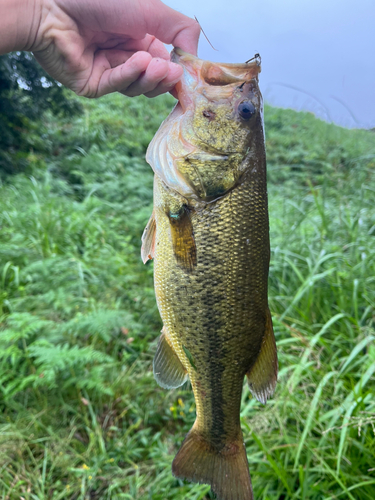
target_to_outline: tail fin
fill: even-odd
[[[175,477],[195,482],[201,483],[210,484],[213,491],[217,496],[217,500],[253,500],[253,496],[248,464],[245,447],[242,441],[242,432],[240,438],[235,442],[228,444],[223,450],[218,451],[214,448],[193,428],[186,437],[172,464],[172,472]]]

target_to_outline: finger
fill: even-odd
[[[142,51],[149,52],[153,58],[161,58],[169,61],[170,55],[164,44],[160,40],[156,39],[154,35],[146,35],[145,39],[140,40],[136,40],[130,39],[119,43],[115,46],[111,47],[111,50],[117,50],[128,51],[133,53],[138,51]],[[106,48],[101,45],[100,46],[102,48]]]
[[[109,3],[96,0],[91,2],[89,10],[85,2],[62,0],[54,0],[58,6],[80,25],[87,27],[97,33],[105,32],[127,36],[135,40],[142,40],[148,33],[155,36],[164,43],[171,44],[196,55],[200,29],[199,24],[194,20],[165,5],[159,0],[118,1]]]
[[[146,18],[147,32],[163,42],[167,44],[171,44],[176,47],[179,47],[185,51],[195,55],[197,54],[198,41],[200,33],[200,26],[198,22],[182,14],[167,6],[158,0],[154,0],[154,6],[153,15]]]
[[[148,35],[146,36],[150,38],[150,44],[147,50],[154,58],[159,57],[160,57],[169,61],[170,59],[170,54],[163,43],[152,35]]]
[[[182,68],[174,63],[170,63],[161,59],[153,59],[150,63],[145,73],[135,82],[127,88],[124,94],[131,97],[137,96],[143,94],[147,94],[151,92],[164,80],[167,87],[171,88],[173,82],[177,81],[181,78]]]
[[[163,80],[156,86],[154,90],[151,91],[144,94],[145,96],[149,98],[153,98],[165,93],[172,92],[172,90],[175,86],[175,83],[171,84],[165,84]]]
[[[107,50],[103,51],[103,53],[108,61],[109,61],[111,68],[114,68],[125,63],[127,61],[134,55],[134,51],[121,50],[117,48],[115,49]]]
[[[121,64],[113,68],[107,69],[101,74],[97,87],[97,91],[95,97],[99,97],[109,93],[117,91],[122,92],[126,91],[127,88],[139,79],[146,70],[152,59],[151,55],[146,52],[139,51],[131,56],[124,64]]]
[[[176,72],[175,68],[170,68],[168,75],[151,91],[143,93],[147,97],[152,98],[164,93],[169,92],[173,94],[173,90],[176,84],[181,78],[181,74],[182,72],[180,67],[178,67]]]
[[[138,51],[145,51],[150,53],[153,58],[160,58],[169,61],[170,59],[170,55],[163,43],[158,40],[153,36],[148,36],[148,40],[143,43],[118,43],[115,47],[101,51],[105,56],[109,62],[112,68],[124,63]]]

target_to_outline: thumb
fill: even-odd
[[[198,42],[201,29],[199,23],[195,20],[188,17],[167,6],[159,0],[153,2],[153,8],[148,11],[148,15],[145,20],[147,27],[147,32],[167,44],[171,44],[175,47],[178,47],[187,52],[196,55],[197,53]]]

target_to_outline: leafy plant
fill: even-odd
[[[82,110],[77,100],[67,97],[67,92],[59,83],[54,80],[38,65],[33,57],[27,52],[16,52],[0,56],[0,175],[15,173],[28,167],[28,155],[35,150],[45,151],[42,138],[40,136],[40,127],[44,128],[41,121],[42,114],[47,110],[55,116],[71,116]]]

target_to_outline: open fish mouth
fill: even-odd
[[[203,60],[186,52],[179,48],[174,48],[171,54],[171,61],[186,67],[194,68],[195,70],[200,69],[201,75],[205,82],[211,85],[224,85],[239,82],[249,81],[257,77],[261,70],[259,59],[255,59],[247,63],[219,63]]]
[[[217,63],[204,60],[185,52],[179,48],[174,48],[171,54],[171,61],[181,65],[184,69],[184,75],[182,80],[176,84],[177,97],[184,111],[192,101],[193,93],[199,83],[217,88],[213,89],[216,99],[218,96],[218,87],[225,87],[222,92],[223,98],[227,97],[234,87],[245,84],[258,79],[261,68],[258,58],[248,63]]]

